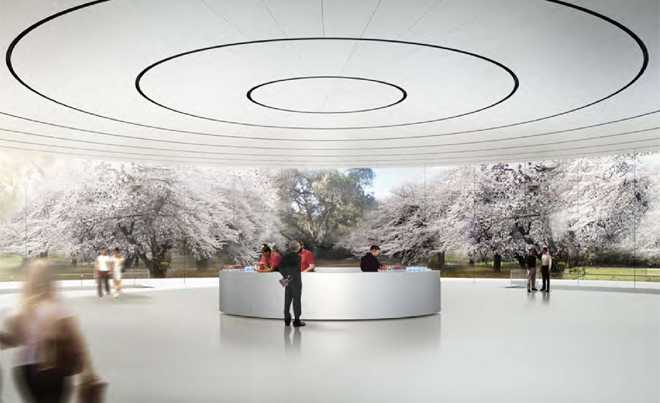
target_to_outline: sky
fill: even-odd
[[[423,183],[424,179],[424,167],[415,167],[413,168],[377,168],[373,169],[376,175],[373,184],[370,190],[373,192],[377,200],[382,200],[391,195],[391,191],[405,183],[418,181]]]
[[[418,181],[423,182],[425,178],[429,179],[439,171],[450,167],[426,167],[426,173],[424,167],[411,167],[409,168],[373,168],[376,175],[372,187],[368,189],[373,193],[377,200],[383,200],[390,196],[392,190],[406,183]],[[652,153],[647,155],[640,155],[639,160],[646,171],[646,174],[660,174],[660,154],[656,153]]]

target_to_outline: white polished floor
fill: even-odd
[[[156,292],[144,289],[130,290],[118,300],[85,296],[69,300],[89,339],[98,370],[110,383],[108,403],[159,402],[480,402],[660,402],[660,297],[657,293],[586,290],[558,286],[550,295],[528,294],[523,290],[506,288],[506,281],[443,281],[443,314],[413,319],[357,322],[308,322],[308,326],[300,330],[286,329],[280,321],[227,316],[217,312],[217,287],[160,290]],[[18,402],[7,373],[11,363],[11,353],[3,352],[4,402]]]

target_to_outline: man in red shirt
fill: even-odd
[[[298,247],[297,252],[301,258],[301,272],[307,272],[314,271],[315,267],[315,262],[314,257],[311,251],[305,249],[302,241],[297,241]]]
[[[281,256],[277,253],[272,251],[270,247],[266,244],[262,244],[261,247],[262,257],[261,262],[263,265],[263,269],[257,269],[256,271],[261,273],[265,273],[269,272],[278,271],[281,263]]]

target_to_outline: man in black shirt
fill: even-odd
[[[536,274],[536,260],[535,249],[531,248],[527,257],[526,256],[525,264],[527,271],[527,292],[538,291],[535,286]]]
[[[295,264],[289,258],[287,263],[282,265],[279,270],[282,276],[280,283],[285,289],[284,314],[285,326],[290,326],[292,319],[290,311],[292,303],[294,312],[293,327],[300,327],[305,326],[305,322],[300,320],[301,314],[302,276],[301,278],[302,266],[302,254],[305,250],[301,241],[291,241],[289,245],[290,252],[296,256],[295,260]]]
[[[378,245],[372,245],[369,252],[364,256],[361,259],[360,267],[363,272],[377,272],[381,265],[377,258],[380,252],[380,249]]]

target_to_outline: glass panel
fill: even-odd
[[[635,154],[584,158],[580,160],[579,217],[577,227],[578,264],[574,272],[586,281],[591,280],[634,280],[634,241],[635,227],[641,217],[636,198],[635,169]]]
[[[150,203],[173,193],[156,233],[160,244],[171,248],[163,258],[168,265],[167,277],[214,277],[220,264],[251,263],[259,258],[259,244],[264,243],[285,253],[288,240],[302,238],[317,256],[318,265],[355,266],[371,244],[379,244],[384,252],[379,258],[383,265],[420,264],[443,270],[443,276],[511,278],[516,285],[524,285],[525,272],[520,266],[529,248],[549,247],[555,262],[554,278],[581,280],[609,280],[658,281],[660,277],[660,201],[660,157],[658,153],[637,153],[566,160],[545,160],[449,167],[354,169],[260,169],[194,165],[163,166],[76,159],[37,154],[2,151],[0,155],[0,280],[20,279],[23,261],[38,255],[58,263],[58,277],[93,286],[93,262],[101,246],[120,247],[128,258],[125,278],[139,286],[139,280],[153,274],[144,263],[151,255],[151,245],[143,239],[133,245],[119,227],[131,225],[131,217],[146,214]]]
[[[641,212],[641,219],[635,229],[634,237],[635,255],[636,281],[647,282],[660,282],[660,152],[637,153],[636,192],[637,207]]]

